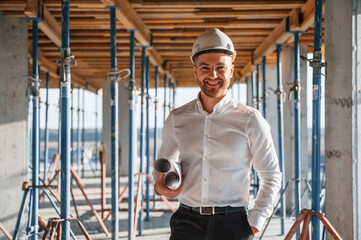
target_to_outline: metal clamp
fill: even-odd
[[[268,92],[264,92],[264,93],[261,97],[262,102],[263,101],[266,101],[266,99],[269,95],[269,93]]]
[[[270,88],[268,88],[274,92],[274,94],[275,94],[280,97],[280,98],[284,103],[286,99],[286,94],[282,87],[283,86],[279,86],[277,89],[277,90]]]
[[[129,79],[125,84],[125,88],[130,90],[131,91],[137,90],[136,89],[136,81],[133,79]]]
[[[301,91],[302,88],[299,81],[295,81],[295,83],[291,84],[293,83],[288,83],[290,87],[291,87],[288,95],[288,99],[291,100],[291,96],[293,91],[296,92],[294,93],[299,95]]]
[[[31,81],[28,81],[28,84],[26,90],[25,96],[28,96],[30,88],[31,87],[33,89],[37,89],[35,90],[39,91],[39,89],[42,85],[42,80],[37,76],[35,79],[34,77],[30,75],[26,75],[25,77]]]
[[[315,68],[320,68],[325,67],[326,75],[321,73],[321,75],[325,76],[326,78],[327,72],[327,62],[322,62],[321,55],[321,51],[315,51],[314,54],[314,58],[312,59],[308,59],[306,56],[300,55],[300,58],[305,61],[308,61],[310,66],[310,67]]]

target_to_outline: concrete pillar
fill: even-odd
[[[121,170],[120,172],[122,176],[128,176],[129,160],[129,117],[128,100],[129,92],[124,82],[119,82],[119,140],[120,152]],[[111,176],[111,159],[110,155],[111,149],[110,132],[111,134],[110,127],[110,83],[111,82],[107,81],[102,84],[103,90],[103,121],[102,140],[106,143],[107,163],[107,176]],[[135,136],[133,144],[134,154],[133,152],[134,159],[137,163],[137,153],[136,149],[137,143],[137,139]],[[137,135],[137,117],[135,117],[135,121],[133,124],[133,133]],[[134,164],[135,172],[139,169],[138,165]]]
[[[273,139],[275,148],[277,152],[277,154],[279,153],[278,138],[278,112],[277,95],[271,90],[269,88],[273,89],[277,89],[277,70],[276,65],[273,65],[270,64],[266,65],[266,82],[267,90],[266,90],[269,94],[267,98],[266,99],[267,108],[266,109],[267,119],[266,119],[269,124],[271,128],[271,132]]]
[[[294,137],[294,104],[293,95],[290,101],[287,96],[286,100],[284,103],[284,140],[285,180],[286,182],[295,176],[294,157],[295,152]],[[301,177],[307,179],[308,179],[309,160],[308,147],[307,109],[307,62],[300,60],[300,78],[302,90],[301,93],[301,164]],[[282,49],[281,59],[282,63],[282,81],[285,92],[288,94],[290,89],[289,83],[293,83],[294,79],[294,51],[292,46],[284,46]],[[287,206],[287,214],[291,213],[295,205],[295,183],[292,181],[286,192]],[[309,195],[305,194],[302,199],[301,208],[310,208]],[[300,54],[306,56],[307,56],[307,46],[300,46]],[[301,182],[301,194],[306,186],[305,182]]]
[[[327,78],[325,88],[325,158],[326,192],[325,209],[327,218],[344,239],[360,239],[361,235],[360,188],[361,167],[359,161],[361,154],[361,82],[360,65],[361,57],[359,49],[361,49],[361,33],[360,29],[361,23],[361,1],[346,0],[341,3],[336,0],[329,0],[325,6],[325,58],[328,65],[327,72]]]
[[[22,187],[22,183],[26,181],[28,141],[28,132],[27,128],[28,124],[28,99],[25,95],[27,87],[27,82],[24,76],[27,75],[27,55],[28,51],[27,28],[28,23],[25,18],[14,18],[6,17],[0,12],[0,76],[0,156],[0,190],[1,194],[0,201],[0,222],[12,233],[14,229],[23,194]],[[0,234],[0,240],[8,239],[2,234]]]

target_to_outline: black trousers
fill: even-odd
[[[179,208],[172,216],[170,220],[171,233],[170,240],[249,240],[253,239],[253,232],[248,222],[246,209],[235,212],[230,212],[226,214],[206,215],[200,215],[200,214],[184,208]]]

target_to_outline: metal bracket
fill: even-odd
[[[25,96],[28,96],[30,89],[31,86],[31,89],[36,89],[38,92],[39,90],[42,85],[42,80],[37,76],[36,78],[32,77],[34,76],[28,75],[24,77],[26,77],[27,78],[31,80],[27,82],[29,83],[28,84],[26,90]]]
[[[301,94],[300,93],[302,89],[300,82],[298,80],[294,81],[297,83],[289,83],[287,84],[291,87],[289,92],[288,99],[291,100],[292,93],[293,91],[297,94]]]
[[[266,99],[269,95],[269,93],[268,92],[264,92],[264,93],[261,97],[262,102],[263,101],[266,101]]]
[[[269,89],[273,91],[275,95],[276,94],[278,96],[280,96],[280,98],[284,103],[286,99],[286,94],[282,87],[283,86],[279,86],[276,90],[269,87]]]

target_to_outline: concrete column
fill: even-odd
[[[267,117],[267,121],[269,124],[271,128],[271,132],[277,154],[279,153],[278,138],[278,113],[277,96],[273,91],[268,89],[269,88],[273,89],[277,89],[277,70],[276,65],[273,65],[269,64],[267,65],[266,66],[266,79],[267,91],[269,94],[267,98],[266,99],[267,107],[266,111]]]
[[[285,180],[286,182],[295,176],[294,157],[295,152],[294,137],[294,112],[293,95],[290,101],[287,96],[286,100],[284,103],[284,140]],[[308,179],[309,160],[308,147],[307,111],[307,62],[300,60],[300,78],[302,90],[301,93],[301,177],[307,179]],[[281,59],[282,63],[282,81],[285,92],[288,94],[290,89],[289,83],[293,83],[294,79],[294,66],[293,55],[294,51],[292,46],[284,46],[282,49]],[[287,214],[291,213],[295,205],[295,193],[294,181],[292,181],[289,186],[286,192],[287,206]],[[305,194],[302,199],[301,208],[310,208],[309,195]],[[307,46],[300,46],[300,54],[307,56]],[[303,181],[301,184],[301,193],[306,186]]]
[[[28,132],[27,128],[28,124],[28,99],[25,95],[27,87],[27,82],[24,76],[27,75],[27,55],[28,51],[27,28],[28,23],[25,18],[14,18],[6,17],[0,12],[0,85],[1,83],[0,92],[0,190],[1,194],[0,201],[0,222],[12,233],[14,229],[23,194],[22,187],[22,183],[26,181],[28,142]],[[0,240],[8,239],[2,234],[0,234]]]
[[[129,117],[128,100],[128,96],[129,92],[124,82],[119,82],[119,140],[120,152],[121,170],[120,172],[122,176],[128,176],[129,160]],[[107,176],[111,176],[111,159],[110,154],[111,148],[110,133],[110,83],[111,82],[107,81],[102,84],[103,90],[103,126],[102,135],[103,140],[106,144],[107,162]],[[137,153],[136,149],[137,143],[137,139],[135,136],[133,144],[133,149],[136,163],[137,163]],[[134,134],[137,134],[137,119],[135,116],[135,121],[133,124],[134,129],[133,130]],[[140,168],[135,164],[135,171]]]
[[[361,28],[361,1],[346,0],[341,3],[336,0],[329,0],[325,6],[325,58],[328,65],[327,72],[327,78],[325,88],[325,163],[326,185],[326,199],[325,206],[326,216],[334,227],[339,232],[343,239],[360,239],[361,235],[360,188],[361,167],[359,161],[361,154],[361,82],[360,65],[361,57],[359,49],[361,49]]]

